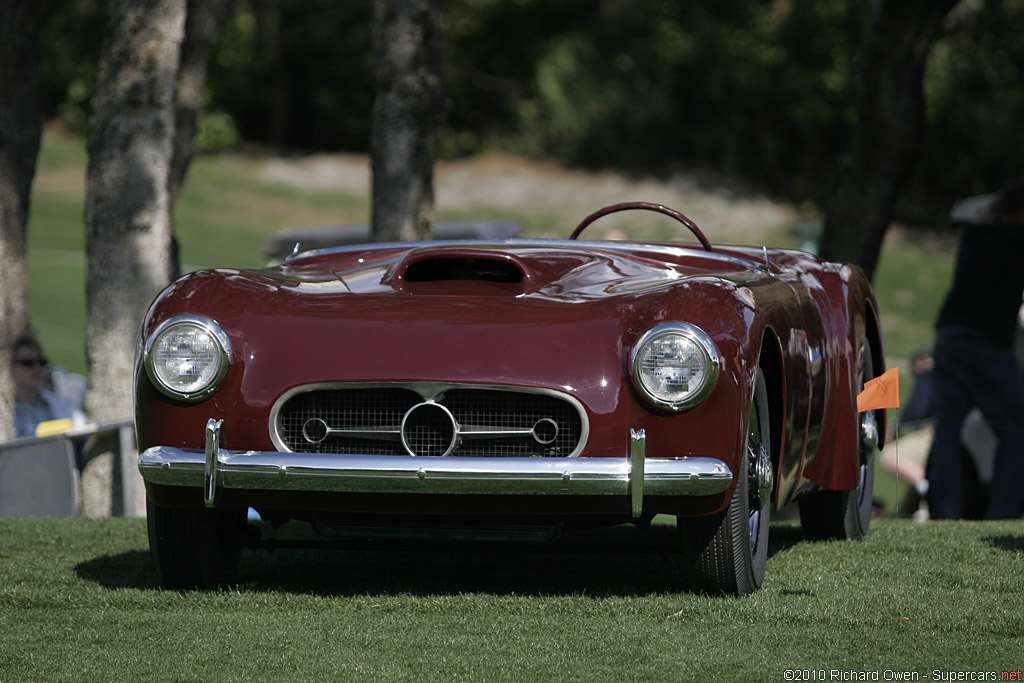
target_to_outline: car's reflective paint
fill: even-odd
[[[143,338],[170,315],[199,314],[216,320],[229,336],[233,353],[231,369],[217,393],[192,406],[177,402],[157,392],[143,372],[136,376],[137,424],[140,451],[153,446],[202,449],[206,421],[223,418],[222,445],[227,449],[273,451],[267,417],[276,399],[293,387],[321,382],[457,382],[559,389],[580,400],[592,427],[582,457],[626,457],[629,429],[645,429],[648,457],[713,456],[735,469],[743,448],[753,380],[762,352],[777,359],[778,381],[770,389],[784,428],[773,431],[778,506],[812,483],[830,489],[851,489],[857,485],[858,440],[855,403],[857,339],[866,335],[876,354],[876,372],[884,371],[875,304],[868,283],[858,269],[827,263],[801,252],[718,246],[713,253],[679,246],[557,240],[510,240],[506,241],[364,245],[299,254],[277,267],[258,270],[209,270],[185,275],[157,298],[142,327]],[[659,414],[638,396],[628,380],[630,348],[646,330],[666,320],[696,324],[712,338],[723,360],[717,388],[703,404],[682,415]],[[409,279],[410,268],[433,259],[492,260],[523,274],[517,282]],[[723,509],[732,489],[699,511]]]

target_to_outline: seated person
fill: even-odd
[[[38,340],[28,334],[22,334],[15,340],[12,356],[11,374],[15,390],[15,416],[16,438],[35,436],[40,423],[68,418],[75,427],[85,421],[80,412],[76,411],[69,400],[56,394],[47,388],[48,364]]]

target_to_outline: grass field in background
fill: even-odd
[[[794,524],[774,524],[765,584],[759,593],[740,599],[703,597],[679,591],[679,556],[662,552],[676,542],[673,527],[657,525],[644,534],[630,528],[592,532],[570,553],[282,551],[244,552],[239,586],[223,593],[158,591],[148,553],[143,519],[0,520],[0,681],[440,680],[633,681],[727,680],[784,682],[787,669],[834,671],[910,671],[928,681],[937,671],[1016,672],[1024,663],[1024,536],[1019,523],[943,523],[877,522],[862,542],[808,543]]]

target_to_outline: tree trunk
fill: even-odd
[[[179,196],[194,154],[199,115],[204,104],[209,60],[212,51],[232,10],[235,0],[188,0],[187,16],[176,85],[175,122],[171,168],[169,180],[170,205],[173,210]],[[172,234],[172,280],[180,274],[180,262],[177,237]]]
[[[282,0],[259,0],[255,6],[259,31],[264,58],[270,67],[269,81],[266,85],[270,95],[270,107],[268,113],[268,134],[271,145],[280,149],[287,145],[289,134],[291,99],[291,86],[289,74],[285,62],[282,22]]]
[[[0,442],[14,437],[14,391],[10,375],[11,346],[16,336],[28,328],[26,260],[26,234],[31,184],[34,176],[41,134],[38,75],[38,38],[41,10],[38,0],[7,0],[0,4]]]
[[[209,58],[214,47],[232,10],[235,0],[188,0],[188,9],[176,86],[175,123],[174,143],[170,181],[171,205],[175,204],[194,154],[194,144],[198,126],[198,118],[204,104]]]
[[[172,221],[169,184],[174,126],[174,92],[184,28],[186,0],[115,0],[111,6],[111,14],[100,59],[93,118],[90,124],[85,222],[86,234],[87,358],[91,383],[85,406],[93,420],[99,422],[122,420],[132,416],[133,358],[140,321],[155,295],[170,282],[174,268],[172,262]]]
[[[862,71],[863,89],[858,122],[846,153],[840,163],[835,183],[826,203],[826,218],[820,253],[825,259],[858,263],[870,278],[874,275],[884,235],[889,226],[898,195],[918,155],[923,139],[925,122],[923,84],[924,71],[930,49],[942,30],[944,18],[958,0],[882,0],[878,6],[875,22],[865,45]]]
[[[372,162],[372,232],[375,241],[421,240],[429,238],[433,203],[433,173],[437,135],[443,108],[439,50],[439,12],[435,0],[374,0],[374,43],[376,93],[372,116],[371,152]]]

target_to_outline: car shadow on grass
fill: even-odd
[[[126,589],[150,589],[157,586],[157,577],[149,551],[131,551],[112,555],[108,555],[85,561],[75,566],[75,571],[79,578],[96,583],[104,587],[115,590]]]
[[[334,547],[314,548],[285,547],[244,551],[236,588],[244,592],[283,592],[330,597],[373,595],[413,595],[422,596],[479,593],[503,595],[545,595],[638,596],[685,591],[680,541],[674,524],[655,525],[643,530],[628,525],[578,533],[553,546],[466,545],[442,544],[391,545],[381,550],[364,543],[355,549]],[[157,588],[157,579],[148,551],[133,551],[84,561],[74,568],[79,577],[113,590]],[[786,523],[771,526],[769,556],[785,551],[804,539],[799,528]]]
[[[1024,535],[1001,534],[985,537],[982,540],[994,548],[1002,550],[1011,553],[1024,553]]]

